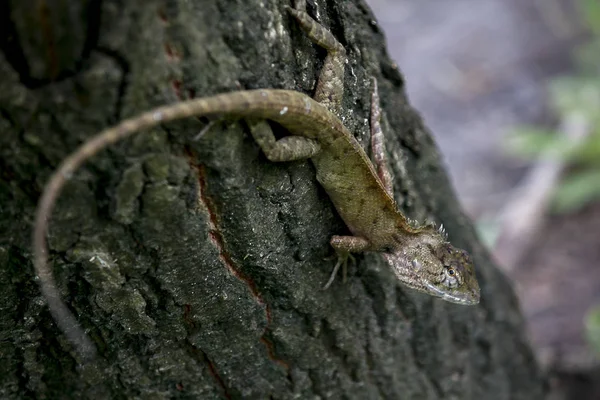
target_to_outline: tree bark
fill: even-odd
[[[397,203],[414,219],[432,218],[444,224],[453,243],[472,252],[482,288],[482,303],[476,307],[456,306],[401,287],[378,254],[361,255],[344,285],[339,278],[328,291],[320,291],[333,266],[329,238],[346,230],[316,179],[311,162],[269,163],[251,139],[243,122],[217,121],[200,141],[193,139],[208,123],[202,118],[174,123],[143,133],[98,155],[73,177],[58,202],[48,233],[51,264],[65,300],[100,350],[96,361],[84,365],[57,329],[42,299],[33,273],[30,238],[34,210],[44,184],[60,160],[101,129],[154,106],[217,93],[254,88],[286,88],[312,93],[325,52],[314,46],[276,0],[57,1],[12,1],[0,4],[0,170],[0,280],[1,290],[0,393],[1,398],[185,398],[512,399],[542,399],[544,383],[525,337],[517,302],[506,278],[497,271],[456,202],[431,137],[407,101],[401,74],[386,53],[383,35],[368,7],[361,0],[309,4],[309,12],[332,31],[348,51],[342,120],[365,146],[369,143],[368,117],[372,75],[378,77]]]

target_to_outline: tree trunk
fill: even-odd
[[[287,88],[311,94],[325,53],[311,43],[277,0],[43,1],[12,1],[0,4],[0,112],[0,283],[1,287],[0,398],[186,398],[519,399],[543,398],[543,381],[525,337],[516,299],[505,277],[497,271],[456,202],[431,137],[408,104],[401,75],[385,51],[383,34],[362,0],[309,3],[309,12],[334,33],[348,51],[342,119],[362,144],[367,144],[371,76],[378,77],[384,115],[384,123],[398,204],[413,218],[442,221],[453,243],[472,252],[482,288],[482,303],[475,307],[453,305],[403,288],[377,253],[358,257],[345,284],[339,278],[328,291],[320,291],[333,267],[329,238],[346,230],[316,179],[311,162],[269,163],[251,139],[243,122],[217,121],[202,139],[193,138],[208,125],[205,119],[186,120],[150,130],[99,154],[72,178],[58,202],[48,233],[51,264],[65,299],[98,348],[98,358],[84,365],[55,325],[38,290],[32,267],[30,235],[34,210],[44,184],[61,159],[102,128],[154,106],[217,93],[256,88]]]

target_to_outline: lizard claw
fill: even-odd
[[[335,279],[341,265],[343,268],[343,283],[347,282],[346,281],[347,275],[347,270],[348,258],[354,266],[356,264],[356,260],[354,256],[347,252],[342,253],[337,254],[338,259],[334,268],[327,283],[323,286],[322,290],[327,290],[331,285]]]

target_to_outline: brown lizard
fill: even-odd
[[[184,101],[176,104],[159,107],[129,119],[92,137],[63,161],[46,186],[38,206],[33,237],[35,256],[35,268],[41,288],[55,321],[85,359],[93,355],[96,349],[59,295],[51,270],[47,263],[47,246],[45,235],[54,204],[64,185],[77,169],[92,156],[110,145],[145,129],[178,119],[197,116],[235,117],[248,119],[252,135],[270,161],[286,161],[310,158],[315,167],[317,180],[325,189],[339,214],[349,229],[353,236],[333,236],[330,242],[338,255],[338,260],[325,288],[330,286],[340,266],[345,266],[350,253],[370,251],[382,253],[400,282],[409,287],[455,303],[470,305],[479,303],[479,289],[472,262],[467,252],[454,247],[448,242],[443,229],[437,229],[431,224],[419,227],[400,212],[393,198],[391,173],[387,170],[383,137],[380,127],[380,114],[377,84],[375,80],[371,104],[371,142],[375,165],[371,162],[363,149],[335,114],[339,109],[343,92],[345,50],[332,34],[308,15],[305,10],[305,0],[298,0],[289,11],[312,41],[328,51],[318,82],[314,99],[300,92],[270,89],[241,91]],[[292,134],[276,141],[267,120],[276,121]]]

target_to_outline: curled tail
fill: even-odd
[[[196,116],[224,115],[222,116],[261,118],[275,120],[291,130],[302,129],[304,134],[310,136],[311,132],[323,131],[321,120],[325,109],[318,103],[300,92],[269,89],[237,92],[196,99],[160,107],[126,120],[101,132],[84,143],[63,161],[51,177],[42,194],[37,208],[33,235],[34,265],[42,293],[57,324],[84,359],[94,358],[96,351],[95,346],[85,333],[73,314],[61,298],[47,260],[48,251],[46,237],[48,222],[57,199],[64,185],[82,164],[99,152],[112,144],[144,130],[171,121]]]

